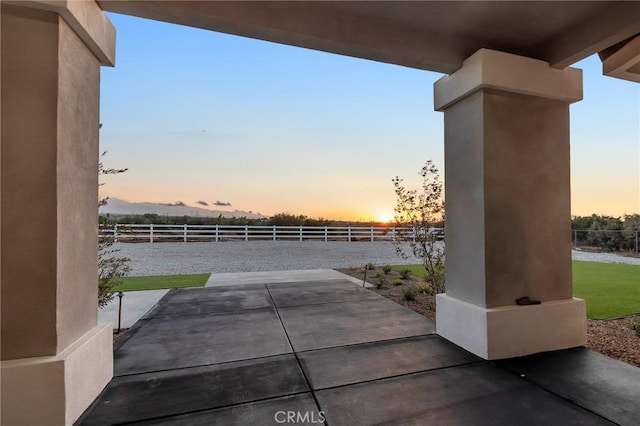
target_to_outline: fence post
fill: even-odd
[[[348,226],[348,242],[351,242],[351,226]]]
[[[248,225],[245,225],[245,241],[248,241]]]
[[[217,223],[215,226],[215,242],[218,242],[219,240],[219,226]]]
[[[574,249],[578,250],[577,249],[577,230],[574,230]]]
[[[396,226],[392,227],[392,241],[394,241],[395,243],[396,237],[396,231],[395,227]]]
[[[276,225],[273,225],[273,241],[276,241],[277,239],[277,229]]]
[[[416,240],[416,229],[414,226],[412,229],[412,241],[415,242]]]
[[[304,226],[300,225],[299,230],[299,241],[302,242],[303,240],[303,227]]]
[[[183,229],[183,242],[187,243],[187,224],[184,224]]]
[[[371,238],[371,242],[374,242],[374,228],[372,224],[371,226],[371,232],[370,234]]]
[[[149,230],[150,242],[151,243],[155,242],[154,241],[153,224],[150,224]]]
[[[114,242],[117,242],[118,240],[117,235],[118,229],[118,225],[117,222],[114,226],[113,232]]]
[[[326,225],[324,231],[325,231],[324,238],[325,236],[324,241],[327,242],[328,240],[328,228]]]

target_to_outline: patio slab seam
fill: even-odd
[[[268,360],[268,359],[280,357],[284,355],[293,355],[293,351],[289,353],[268,355],[248,358],[243,359],[239,360],[234,360],[210,363],[174,368],[152,370],[138,371],[140,372],[123,373],[118,375],[114,375],[112,379],[117,379],[121,378],[137,376],[148,374],[170,372],[170,371],[185,370],[194,369],[202,367],[221,366],[227,364],[231,364],[243,361],[247,361]]]
[[[601,414],[594,411],[586,407],[579,403],[575,400],[561,394],[553,391],[528,378],[525,374],[518,374],[518,373],[493,362],[490,362],[491,364],[500,369],[539,389],[543,392],[545,392],[553,396],[562,400],[571,405],[583,410],[588,413],[595,416],[600,418],[614,425],[619,425],[619,423],[615,422]]]
[[[288,394],[269,397],[261,398],[240,403],[236,403],[219,406],[212,408],[208,408],[198,409],[177,414],[172,414],[164,415],[137,420],[114,423],[113,426],[143,424],[151,421],[155,421],[164,419],[168,419],[180,416],[201,413],[211,411],[221,410],[229,408],[241,406],[247,404],[251,404],[280,399],[284,397],[290,397],[298,395],[312,394],[312,391],[302,391],[298,392],[295,392]]]
[[[322,412],[322,408],[314,392],[309,379],[307,376],[289,336],[286,328],[283,322],[277,307],[276,305],[275,309],[278,319],[288,341],[289,345],[292,349],[293,354],[303,377],[312,396],[314,402],[318,411],[318,412]],[[275,307],[275,302],[267,285],[267,290],[272,302]]]
[[[338,389],[356,385],[360,385],[393,379],[396,379],[404,377],[409,377],[413,375],[423,374],[427,373],[440,371],[479,364],[486,363],[484,360],[478,360],[454,365],[431,368],[403,373],[393,374],[388,376],[351,382],[344,384],[315,388],[311,388],[313,392],[324,391]]]
[[[184,313],[168,314],[160,315],[152,317],[144,318],[145,321],[161,320],[162,319],[167,320],[178,317],[183,318],[193,317],[210,316],[219,316],[231,314],[237,314],[242,312],[263,310],[275,308],[273,307],[255,307],[253,308],[248,308],[244,309],[232,310],[225,312],[212,312],[190,313]]]
[[[394,338],[374,340],[365,342],[352,343],[341,345],[329,346],[317,349],[305,349],[296,351],[296,353],[304,354],[306,353],[322,351],[326,350],[344,348],[361,346],[383,342],[388,342],[399,341],[421,337],[425,337],[434,336],[439,337],[434,333],[427,333],[411,336],[405,336]]]
[[[171,416],[158,418],[157,420],[147,420],[134,424],[145,425],[170,425],[174,426],[177,425],[192,424],[202,426],[209,426],[213,424],[227,425],[228,424],[243,425],[264,424],[265,415],[273,415],[273,411],[269,411],[269,408],[277,410],[284,413],[295,409],[304,412],[313,411],[315,412],[317,408],[310,392],[278,397],[221,408],[217,408]]]
[[[584,347],[580,347],[556,352],[547,352],[523,357],[497,361],[498,366],[510,373],[519,376],[538,387],[617,424],[635,426],[640,415],[640,406],[637,401],[640,396],[640,369],[620,361],[616,360]],[[617,401],[613,405],[609,401]]]
[[[456,416],[459,424],[514,424],[523,411],[530,412],[529,400],[548,405],[549,410],[535,410],[530,413],[538,419],[532,422],[530,418],[522,424],[549,424],[550,419],[555,425],[563,415],[578,415],[579,421],[567,422],[574,425],[583,424],[599,425],[612,423],[590,413],[531,384],[518,378],[487,362],[480,362],[458,367],[415,373],[329,389],[318,390],[318,400],[328,405],[328,421],[348,425],[349,411],[362,411],[364,417],[363,424],[386,424],[391,421],[395,424],[404,424],[403,420],[413,420],[408,424],[438,424],[446,419],[452,420],[446,412],[459,411],[462,417]],[[413,404],[408,413],[404,398],[388,406],[368,405],[368,400],[386,400],[389,393],[406,392],[409,388],[414,394],[404,395],[415,402],[415,392],[427,395],[432,394],[433,398],[423,401],[422,409]],[[486,417],[492,421],[478,421],[477,415],[491,415],[486,411],[487,407],[503,407],[505,401],[514,402],[514,406],[496,412],[497,418]],[[471,380],[468,386],[451,386],[448,392],[442,393],[435,391],[453,380]],[[461,422],[465,415],[472,416]]]

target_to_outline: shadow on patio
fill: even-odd
[[[317,424],[325,420],[328,425],[387,424],[550,425],[637,424],[640,414],[640,369],[581,348],[495,362],[486,362],[435,335],[434,322],[345,279],[284,283],[232,285],[200,289],[172,290],[122,338],[115,347],[115,377],[78,423],[85,425],[107,425],[134,422],[141,424],[184,424],[188,425]]]

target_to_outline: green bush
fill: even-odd
[[[408,280],[411,274],[411,270],[407,268],[400,270],[400,274],[402,278],[402,279],[406,280],[407,278]]]
[[[395,286],[399,286],[404,284],[404,282],[401,278],[397,278],[393,280],[392,283]]]
[[[391,266],[387,265],[383,266],[382,265],[382,270],[384,273],[385,274],[389,274],[391,271],[392,270]]]
[[[425,294],[429,295],[433,294],[433,290],[430,284],[425,282],[421,283],[419,283],[414,286],[415,289],[418,294]]]
[[[383,272],[378,272],[376,278],[378,279],[377,280],[374,284],[378,290],[379,289],[382,288],[386,283],[386,277]]]
[[[366,269],[370,270],[374,270],[375,268],[375,264],[371,262],[369,262],[368,264],[367,262]]]
[[[403,290],[403,296],[405,300],[409,301],[413,301],[416,299],[417,293],[415,288],[411,287]]]

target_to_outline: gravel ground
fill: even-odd
[[[640,321],[640,316],[635,315],[624,318],[605,320],[588,320],[587,329],[587,347],[606,355],[620,360],[636,366],[640,368],[640,338],[635,332],[633,328],[634,321]]]
[[[640,265],[640,257],[636,257],[624,256],[618,254],[610,253],[602,253],[572,250],[572,256],[574,260],[590,261],[606,263],[619,263]]]
[[[308,241],[302,242],[280,241],[252,241],[250,242],[226,242],[220,243],[208,242],[196,243],[118,243],[113,246],[121,250],[119,255],[129,257],[132,276],[201,273],[246,272],[311,269],[337,269],[364,265],[372,261],[375,265],[420,263],[419,259],[411,258],[404,260],[396,255],[393,244],[389,242],[328,242]],[[626,257],[608,253],[596,253],[573,251],[573,259],[611,263],[623,263],[640,264],[640,258]]]
[[[412,258],[404,260],[396,255],[393,244],[388,242],[327,242],[251,241],[253,242],[193,243],[118,243],[113,246],[121,250],[118,255],[130,257],[131,276],[201,273],[250,272],[288,270],[347,268],[353,266],[362,266],[370,262],[377,265],[392,264],[404,264],[421,263],[418,259]]]

